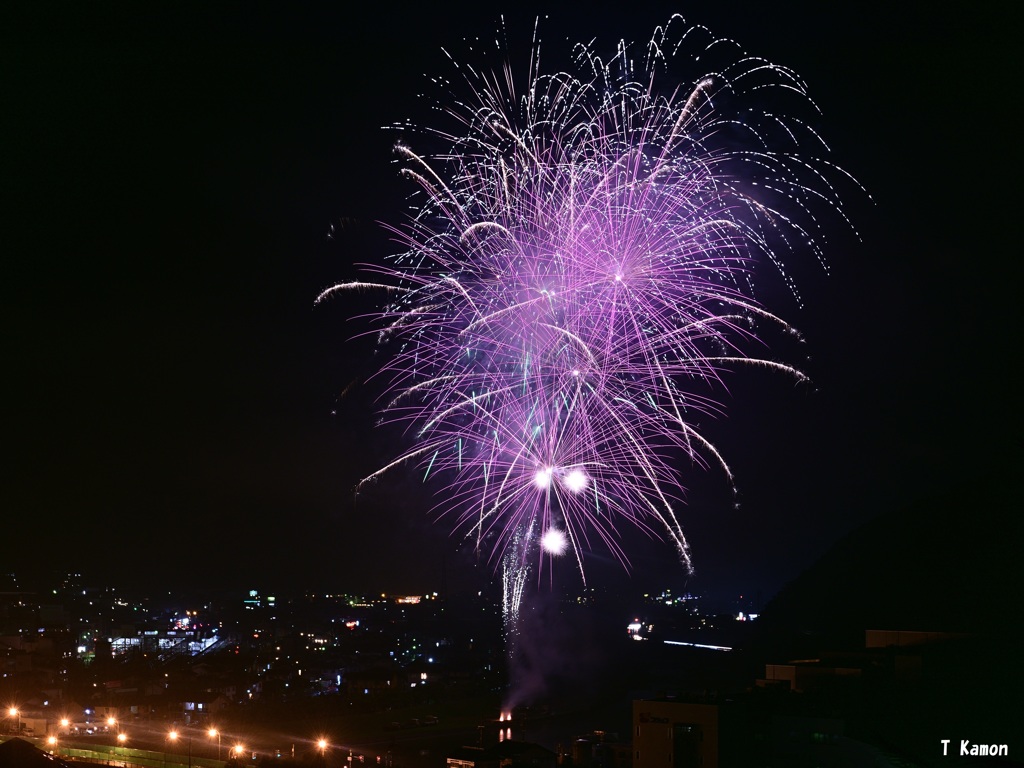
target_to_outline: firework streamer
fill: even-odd
[[[506,628],[513,633],[529,563],[571,554],[582,577],[586,553],[601,548],[629,567],[618,532],[623,523],[671,541],[687,570],[692,562],[680,518],[683,493],[679,456],[733,477],[724,457],[701,432],[701,423],[724,412],[715,395],[726,372],[745,366],[762,366],[801,381],[805,376],[789,364],[764,357],[763,330],[796,332],[759,302],[755,288],[764,273],[782,279],[800,301],[785,264],[792,251],[807,251],[823,263],[821,212],[843,213],[834,180],[849,178],[824,158],[829,150],[814,131],[786,108],[815,109],[800,77],[674,17],[643,46],[621,45],[605,60],[590,46],[577,46],[572,70],[545,75],[535,55],[521,84],[509,67],[465,66],[451,57],[456,76],[438,83],[446,95],[439,107],[449,127],[400,125],[414,140],[395,149],[414,190],[412,220],[391,229],[403,249],[384,264],[366,266],[367,279],[331,287],[318,298],[369,288],[382,290],[378,337],[388,355],[379,375],[384,384],[383,421],[404,424],[412,442],[406,451],[363,483],[404,464],[446,479],[436,513],[452,520],[504,574]],[[672,71],[680,62],[696,76],[680,85]],[[443,148],[427,154],[412,144]]]
[[[507,548],[502,564],[502,576],[503,592],[502,605],[503,627],[507,646],[506,650],[511,662],[515,654],[515,646],[518,638],[520,610],[530,571],[530,565],[528,559],[529,546],[532,539],[531,531],[516,532],[511,546]]]

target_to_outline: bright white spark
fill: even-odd
[[[565,487],[573,493],[579,493],[586,487],[588,478],[584,472],[577,468],[568,473],[564,480]]]
[[[568,544],[567,538],[563,532],[554,528],[549,528],[543,535],[541,539],[541,547],[548,553],[554,556],[560,556],[566,551]]]

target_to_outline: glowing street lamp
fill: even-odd
[[[19,709],[15,706],[11,706],[8,710],[8,716],[11,718],[16,718],[16,732],[19,736],[21,731],[20,724],[20,713]]]
[[[324,756],[328,743],[325,738],[320,738],[317,742],[317,746],[320,752],[321,758]]]
[[[117,741],[123,746],[127,739],[127,734],[123,732],[117,733]]]
[[[173,730],[168,733],[168,738],[172,743],[177,741],[179,735],[177,731]],[[190,768],[192,764],[191,759],[191,747],[192,739],[190,734],[188,737],[188,764]]]
[[[221,758],[221,734],[219,730],[215,728],[211,728],[208,732],[208,735],[211,739],[215,737],[217,738],[218,750],[218,762]]]
[[[163,758],[163,764],[165,768],[167,764],[167,746],[166,742],[174,742],[177,737],[177,732],[174,730],[170,730],[167,734],[164,747]]]
[[[55,751],[58,741],[57,737],[51,734],[47,739],[47,744],[50,749],[51,755]]]
[[[237,758],[241,757],[242,753],[245,751],[245,747],[241,744],[236,744],[232,750]]]

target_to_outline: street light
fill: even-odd
[[[188,737],[188,764],[190,768],[192,764],[191,759],[191,748],[192,738],[190,734]],[[177,731],[171,730],[168,735],[168,739],[173,742],[176,742],[179,736]]]
[[[244,746],[241,744],[237,744],[232,748],[236,758],[239,758],[245,750]]]
[[[208,735],[211,739],[215,737],[217,738],[218,750],[218,762],[221,758],[221,734],[218,729],[212,728],[208,731]]]
[[[320,738],[317,742],[317,746],[320,752],[321,758],[323,758],[326,749],[329,743],[324,738]]]
[[[9,717],[13,718],[17,718],[16,734],[20,736],[21,729],[20,726],[20,712],[18,708],[12,705],[8,710]]]

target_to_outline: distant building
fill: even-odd
[[[948,640],[956,640],[970,637],[966,634],[942,631],[875,630],[865,630],[865,648],[912,647],[927,645]]]
[[[846,666],[824,663],[820,659],[796,661],[785,664],[765,664],[765,677],[756,681],[757,687],[770,687],[781,686],[790,691],[802,693],[833,689],[840,685],[859,682],[862,671],[859,667]]]
[[[592,733],[579,737],[573,741],[571,750],[572,764],[574,768],[632,768],[632,747],[630,743],[621,741],[617,734],[610,734],[603,731],[593,731]]]
[[[747,745],[749,732],[743,707],[731,702],[692,702],[677,700],[639,700],[633,702],[633,768],[724,768],[747,765]]]
[[[70,768],[71,764],[53,755],[46,753],[29,742],[20,738],[12,738],[0,744],[0,766],[14,768],[66,768]]]
[[[718,724],[719,706],[712,704],[692,704],[674,701],[635,701],[633,708],[633,743],[635,768],[718,768]]]
[[[463,747],[446,758],[447,768],[556,768],[556,756],[554,752],[535,744],[518,741],[503,741],[488,747]]]

